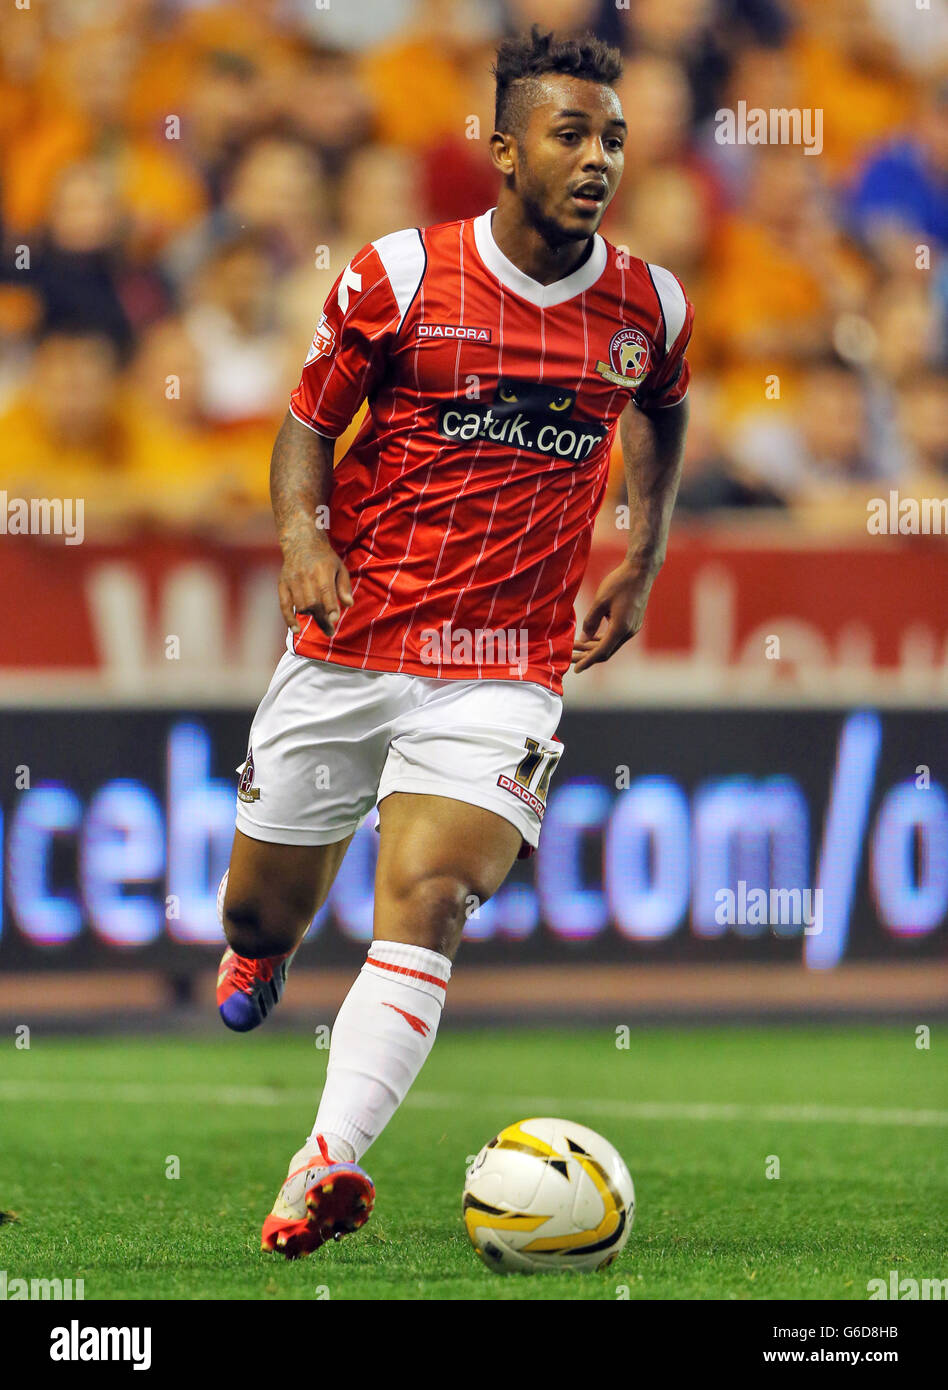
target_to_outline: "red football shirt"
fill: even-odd
[[[674,405],[686,394],[690,370],[684,356],[694,312],[678,280],[668,271],[620,252],[597,234],[584,264],[560,281],[543,286],[512,265],[492,240],[492,209],[475,219],[394,233],[364,247],[346,267],[330,293],[290,407],[297,420],[331,439],[343,433],[365,397],[369,411],[352,445],[335,469],[330,504],[330,540],[352,577],[354,607],[343,612],[331,639],[308,617],[292,643],[297,654],[366,669],[459,679],[525,679],[560,694],[575,635],[574,601],[587,562],[593,522],[604,497],[612,442],[620,415],[631,399],[646,408]]]

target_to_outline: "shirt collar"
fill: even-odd
[[[548,309],[563,303],[591,287],[601,276],[606,266],[607,248],[603,238],[594,234],[592,251],[583,264],[565,278],[548,284],[542,284],[524,273],[507,258],[497,245],[493,237],[491,223],[496,208],[492,208],[473,220],[476,249],[483,263],[505,287],[539,308]]]

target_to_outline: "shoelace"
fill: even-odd
[[[265,983],[272,977],[273,969],[270,958],[262,958],[258,959],[241,957],[235,951],[231,964],[231,975],[234,986],[244,992],[250,992],[256,984]],[[278,960],[284,959],[279,956]]]

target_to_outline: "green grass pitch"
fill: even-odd
[[[327,1055],[309,1038],[290,1032],[146,1039],[52,1039],[35,1030],[29,1050],[5,1046],[0,1073],[0,1209],[18,1217],[0,1225],[0,1266],[9,1277],[84,1279],[86,1299],[671,1299],[865,1299],[870,1278],[945,1276],[948,1187],[944,1167],[948,1090],[937,1027],[928,1050],[918,1050],[913,1025],[883,1027],[632,1029],[628,1050],[617,1049],[614,1029],[444,1032],[408,1101],[364,1160],[378,1189],[377,1209],[366,1229],[295,1264],[259,1252],[259,1229],[292,1154],[311,1126]],[[506,1123],[542,1113],[559,1113],[602,1131],[624,1153],[637,1187],[637,1216],[625,1253],[608,1271],[584,1275],[497,1276],[482,1266],[469,1245],[459,1211],[466,1159]],[[779,1179],[765,1176],[771,1155],[780,1160]]]

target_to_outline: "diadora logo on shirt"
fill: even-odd
[[[484,440],[577,463],[586,460],[607,435],[607,427],[595,422],[572,423],[570,418],[576,399],[575,391],[547,384],[500,378],[493,400],[486,402],[456,400],[444,403],[439,408],[438,429],[443,438],[466,442]]]
[[[609,345],[608,362],[598,361],[595,370],[606,380],[615,385],[626,388],[638,386],[648,371],[650,359],[650,342],[643,332],[633,327],[627,327],[614,334]]]
[[[425,339],[449,339],[490,343],[492,337],[491,330],[483,327],[465,325],[435,324],[420,323],[417,327],[417,337]]]

